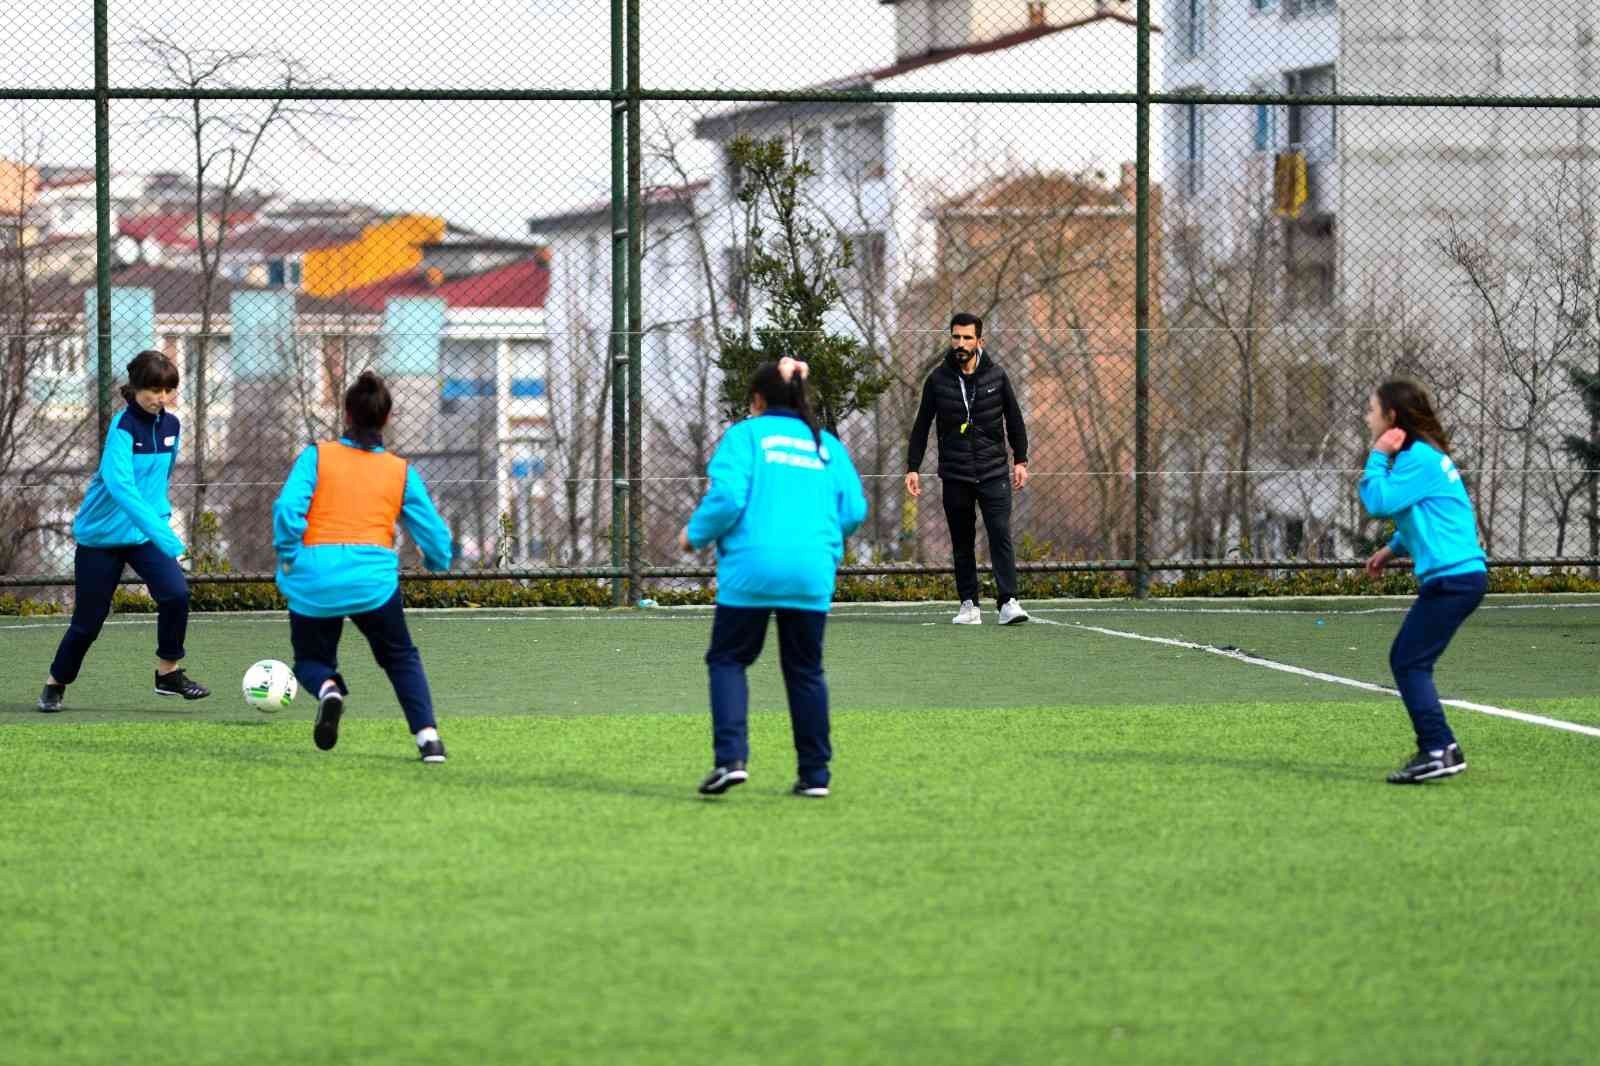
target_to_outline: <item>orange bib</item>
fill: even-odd
[[[304,545],[343,544],[379,545],[393,550],[395,542],[394,527],[402,509],[407,477],[407,462],[387,452],[371,452],[332,441],[317,443],[317,482],[307,515],[307,527],[303,539]]]

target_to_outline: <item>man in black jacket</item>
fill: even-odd
[[[914,498],[921,495],[919,469],[926,450],[930,426],[938,420],[938,474],[943,486],[943,504],[951,536],[957,587],[962,603],[954,623],[980,625],[979,588],[975,554],[976,508],[982,510],[998,593],[1000,625],[1026,621],[1028,616],[1016,599],[1016,572],[1010,525],[1013,489],[1020,490],[1027,484],[1027,437],[1022,414],[1008,377],[983,349],[981,319],[969,313],[957,313],[950,322],[951,345],[944,362],[933,370],[925,383],[908,446],[906,489]]]

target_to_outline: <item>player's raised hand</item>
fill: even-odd
[[[1405,444],[1406,432],[1402,429],[1396,427],[1388,430],[1378,437],[1374,445],[1374,449],[1393,458]]]

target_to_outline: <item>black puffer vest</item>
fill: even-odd
[[[1006,441],[1004,396],[1006,392],[1006,373],[984,351],[972,375],[963,375],[953,354],[947,354],[945,361],[931,373],[929,380],[936,405],[936,435],[938,443],[938,473],[941,479],[976,482],[1008,476],[1011,468]]]

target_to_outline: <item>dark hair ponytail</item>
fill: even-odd
[[[177,366],[166,354],[157,350],[145,350],[137,354],[126,366],[128,382],[120,387],[119,392],[127,404],[135,403],[135,394],[141,390],[172,390],[178,387],[180,378]]]
[[[766,362],[759,366],[752,378],[749,393],[751,397],[760,396],[768,409],[775,408],[790,408],[805,421],[821,453],[821,428],[810,404],[805,378],[797,368],[791,374],[789,380],[785,381],[778,362]]]
[[[344,408],[348,436],[360,446],[370,448],[382,446],[382,431],[388,421],[392,407],[392,396],[384,380],[373,371],[367,370],[345,391]]]
[[[1409,378],[1397,378],[1386,381],[1377,388],[1376,393],[1381,411],[1392,412],[1397,427],[1407,433],[1407,446],[1417,439],[1423,440],[1442,453],[1448,454],[1450,449],[1449,439],[1436,413],[1431,400],[1423,385]]]

